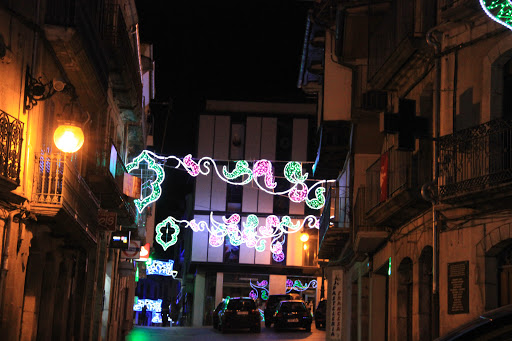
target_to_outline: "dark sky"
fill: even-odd
[[[307,11],[312,5],[311,1],[274,0],[251,1],[245,0],[229,1],[149,0],[136,0],[139,16],[141,41],[153,43],[156,62],[157,100],[164,101],[169,98],[194,97],[213,99],[254,100],[275,100],[299,101],[304,98],[302,91],[296,87],[299,71],[306,20]]]

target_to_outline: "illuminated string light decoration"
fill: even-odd
[[[156,235],[155,239],[158,244],[161,245],[164,251],[169,247],[177,243],[179,232],[180,234],[180,228],[175,219],[171,217],[169,217],[164,220],[155,226]],[[169,224],[173,232],[169,234]],[[161,232],[165,227],[165,233]]]
[[[239,226],[241,219],[240,214],[234,214],[227,218],[222,216],[222,222],[215,220],[212,212],[210,215],[210,225],[206,221],[184,220],[178,220],[170,216],[155,226],[156,235],[155,238],[156,242],[162,246],[164,250],[176,243],[180,229],[180,225],[184,228],[191,228],[194,232],[198,232],[207,230],[209,233],[209,242],[212,247],[218,247],[224,245],[225,238],[228,238],[229,243],[234,246],[239,246],[244,243],[248,248],[253,248],[259,252],[263,252],[266,248],[266,244],[267,240],[271,240],[270,245],[271,252],[275,255],[281,255],[276,259],[284,260],[283,245],[285,235],[298,232],[305,226],[318,229],[319,227],[319,222],[318,218],[312,215],[306,217],[301,221],[297,221],[294,225],[290,216],[284,216],[280,219],[274,215],[269,215],[266,219],[265,225],[260,226],[258,217],[252,214],[247,216],[246,220],[242,225],[242,230]]]
[[[152,275],[171,276],[174,278],[176,278],[178,272],[175,270],[173,270],[174,261],[170,260],[166,262],[154,260],[152,261],[148,261],[146,264],[146,274],[148,275]]]
[[[274,261],[278,262],[282,262],[285,258],[285,256],[283,252],[282,252],[278,254],[273,253],[272,258],[273,256]]]
[[[303,174],[301,163],[295,161],[291,161],[286,164],[284,168],[284,174],[285,178],[292,186],[286,190],[279,192],[273,190],[278,186],[274,178],[272,162],[264,159],[253,162],[252,170],[249,162],[244,160],[236,161],[234,170],[230,171],[226,166],[222,166],[222,170],[211,157],[203,157],[196,161],[189,154],[182,159],[175,156],[161,156],[145,149],[141,154],[134,159],[127,167],[128,172],[139,167],[140,162],[145,161],[148,163],[148,168],[156,172],[156,179],[150,183],[152,191],[149,195],[135,201],[137,207],[140,213],[148,205],[157,200],[161,194],[161,184],[164,178],[164,172],[163,167],[156,162],[164,163],[170,160],[176,162],[173,168],[178,168],[183,167],[191,176],[208,175],[212,168],[220,179],[232,185],[245,185],[252,182],[256,184],[260,190],[273,195],[287,195],[291,201],[299,203],[304,201],[311,209],[321,209],[325,204],[325,188],[318,186],[335,180],[309,180],[315,182],[308,187],[305,183],[308,179],[308,173]],[[257,179],[264,176],[264,186]],[[314,192],[314,197],[310,194]]]
[[[491,19],[504,26],[511,30],[512,30],[512,2],[509,0],[480,0],[481,6],[486,13]]]
[[[140,155],[134,158],[132,162],[126,165],[127,172],[130,172],[135,169],[138,169],[141,162],[146,161],[148,166],[148,169],[153,170],[156,174],[156,179],[150,182],[151,193],[147,196],[140,199],[135,199],[134,202],[140,214],[148,205],[149,205],[159,199],[162,191],[161,185],[165,177],[165,173],[163,167],[156,163],[154,159],[150,156],[148,151],[144,150]]]
[[[255,300],[260,296],[258,294],[261,290],[261,297],[264,301],[268,299],[268,281],[264,280],[260,282],[257,281],[256,284],[252,283],[251,279],[250,281],[250,285],[253,290],[249,293],[249,296]]]
[[[310,288],[317,288],[317,280],[312,280],[308,283],[302,284],[301,280],[297,280],[293,281],[289,279],[287,279],[286,284],[286,293],[290,293],[293,290],[301,292],[309,289]]]
[[[155,312],[159,312],[160,313],[162,309],[161,304],[162,306],[162,300],[160,299],[156,300],[146,299],[138,299],[136,303],[134,303],[133,310],[134,311],[142,311],[142,307],[146,306],[147,311]]]

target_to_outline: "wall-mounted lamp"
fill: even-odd
[[[27,65],[26,72],[25,83],[25,87],[24,106],[25,110],[29,110],[33,108],[40,101],[45,100],[53,96],[56,92],[60,92],[64,90],[66,86],[65,82],[61,80],[55,79],[45,83],[42,82],[42,77],[37,78],[37,79],[32,76],[30,72],[30,69]]]
[[[54,131],[54,141],[57,148],[66,153],[73,153],[79,150],[84,143],[84,134],[82,129],[89,120],[89,114],[86,123],[80,124],[73,120],[78,116],[74,113],[76,108],[80,109],[76,96],[71,99],[70,103],[65,105],[64,110],[65,112],[64,116],[72,119],[65,120],[61,119],[58,120],[59,124],[58,128]],[[78,115],[82,115],[81,109]],[[67,108],[69,108],[69,112],[67,112]]]

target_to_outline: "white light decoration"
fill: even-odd
[[[162,301],[161,299],[156,300],[146,299],[139,299],[138,298],[137,303],[135,303],[133,307],[133,311],[142,311],[143,306],[146,306],[147,310],[147,311],[156,312],[161,312],[162,308],[161,309]]]
[[[480,4],[482,8],[489,17],[496,22],[512,30],[512,2],[509,0],[480,0]]]
[[[175,270],[173,270],[174,261],[173,260],[169,260],[166,262],[155,260],[148,261],[146,263],[146,274],[148,275],[152,275],[171,276],[174,278],[176,278],[178,272]]]
[[[312,280],[308,283],[302,284],[301,280],[297,280],[293,281],[289,279],[287,279],[286,284],[286,293],[290,293],[292,290],[301,292],[309,289],[310,288],[317,288],[317,280]]]
[[[310,228],[319,228],[319,222],[318,218],[312,215],[307,216],[301,221],[297,221],[294,225],[290,216],[284,216],[280,219],[274,215],[267,216],[265,225],[259,225],[259,218],[253,214],[248,215],[241,230],[239,226],[241,219],[240,214],[234,214],[227,218],[222,216],[222,222],[215,220],[212,212],[210,215],[210,225],[207,221],[183,220],[178,220],[170,216],[163,221],[156,225],[155,230],[156,234],[155,239],[165,250],[177,242],[180,226],[184,228],[189,228],[196,232],[208,230],[209,234],[209,242],[211,246],[216,247],[223,246],[226,237],[233,246],[237,246],[244,244],[250,248],[255,248],[256,251],[261,252],[265,251],[267,239],[270,239],[270,249],[273,254],[279,255],[278,259],[284,260],[283,246],[285,234],[296,233],[306,226]]]
[[[273,166],[271,161],[265,159],[254,161],[251,170],[249,161],[242,160],[236,161],[234,170],[230,172],[226,166],[222,166],[222,172],[212,157],[203,157],[195,161],[190,154],[181,159],[175,156],[160,156],[148,150],[144,151],[126,166],[128,172],[139,167],[140,162],[146,161],[149,169],[154,170],[158,178],[151,183],[152,192],[148,196],[134,201],[140,213],[148,205],[157,200],[161,194],[161,185],[165,174],[163,168],[156,162],[165,163],[170,160],[176,162],[174,168],[184,168],[191,176],[208,175],[212,168],[219,178],[227,183],[234,185],[245,185],[254,182],[260,190],[273,195],[287,195],[291,201],[299,203],[304,201],[311,209],[321,209],[325,204],[325,188],[319,186],[336,180],[308,180],[308,173],[303,174],[301,163],[294,161],[287,162],[284,168],[284,177],[292,186],[286,190],[278,192],[274,191],[277,186],[273,173]],[[257,180],[264,176],[264,186]],[[307,180],[313,183],[309,186],[305,184]]]

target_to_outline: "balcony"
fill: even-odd
[[[134,40],[135,35],[129,32],[123,13],[119,5],[108,5],[106,11],[105,27],[104,36],[106,42],[110,74],[110,79],[114,96],[121,111],[123,120],[130,122],[139,122],[142,118],[142,86],[140,65],[138,52]],[[142,142],[142,134],[140,139]]]
[[[89,241],[96,242],[97,217],[99,206],[99,202],[77,170],[68,156],[60,153],[42,153],[35,160],[31,207],[32,211],[37,215],[39,221],[50,221],[58,223],[52,225],[52,231],[54,235],[76,240],[80,242],[86,237]]]
[[[95,107],[104,102],[104,98],[108,87],[108,68],[106,51],[103,47],[102,39],[105,29],[106,14],[104,9],[98,8],[97,1],[79,0],[47,0],[45,9],[44,28],[46,37],[52,46],[68,77],[79,95],[86,94],[82,98],[91,98],[86,104]]]
[[[414,217],[428,208],[430,204],[421,197],[421,186],[425,183],[431,181],[432,169],[431,153],[427,151],[416,153],[391,149],[384,154],[366,170],[366,219],[370,225],[378,226],[397,227]],[[387,187],[385,180],[381,186],[381,180],[387,179]],[[387,157],[387,170],[384,162]]]
[[[20,184],[21,152],[23,137],[23,132],[24,124],[14,117],[1,110],[0,111],[0,192],[6,192],[1,194],[10,196],[9,192],[17,188]]]
[[[354,231],[353,235],[354,241],[354,250],[356,254],[363,255],[369,253],[374,253],[381,244],[388,238],[389,232],[386,228],[369,224],[366,218],[366,190],[364,186],[358,189],[357,195],[354,206],[353,223]]]
[[[349,239],[350,231],[350,224],[348,211],[350,206],[349,203],[348,187],[331,187],[327,193],[326,204],[320,219],[319,240],[319,246],[318,259],[334,259],[340,256],[343,247]]]
[[[462,130],[450,135],[441,137],[439,141],[440,148],[439,163],[439,200],[443,203],[463,205],[483,209],[496,209],[500,207],[509,205],[506,199],[512,197],[512,121],[498,119],[488,122],[478,126]]]
[[[113,212],[117,212],[117,223],[126,226],[134,225],[136,218],[136,211],[133,199],[130,198],[123,194],[123,183],[124,175],[127,171],[125,165],[118,152],[115,146],[111,143],[109,149],[105,148],[99,152],[96,158],[96,164],[91,167],[87,175],[87,180],[93,192],[99,200],[101,204],[101,208]]]

